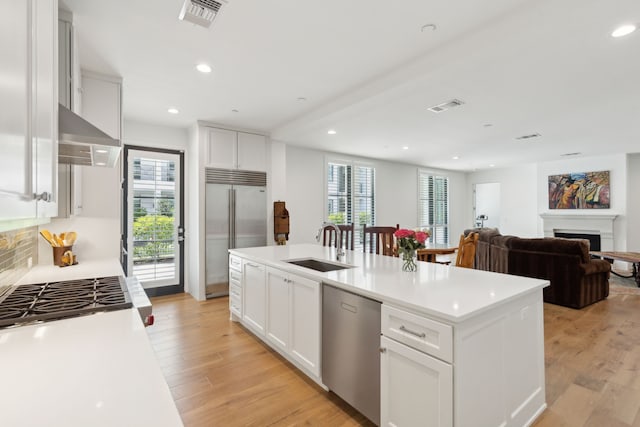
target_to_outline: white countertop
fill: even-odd
[[[0,400],[0,426],[38,426],[82,427],[91,426],[182,426],[181,420],[148,338],[137,309],[127,309],[0,330],[0,377],[3,396]],[[82,262],[75,266],[63,267],[38,265],[32,268],[16,285],[88,278],[123,275],[122,269],[117,259]]]
[[[114,259],[106,259],[89,261],[85,261],[72,266],[60,267],[53,265],[36,265],[23,277],[15,285],[41,283],[62,280],[70,280],[111,276],[123,276],[124,274],[121,266],[118,260]]]
[[[327,272],[319,272],[282,261],[291,259],[312,258],[336,262],[335,248],[309,244],[273,246],[251,248],[233,249],[229,251],[247,259],[326,283],[382,302],[405,308],[453,322],[459,322],[487,310],[491,307],[548,286],[549,281],[423,262],[418,262],[418,272],[405,272],[401,270],[402,260],[394,257],[369,254],[353,251],[346,251],[346,257],[340,263],[356,266],[349,269]]]
[[[0,376],[2,383],[3,396],[0,400],[0,424],[13,427],[28,426],[92,427],[103,426],[183,426],[167,385],[157,364],[143,325],[136,310],[128,309],[50,322],[0,330]]]

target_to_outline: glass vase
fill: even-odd
[[[402,271],[409,272],[414,272],[417,270],[416,257],[416,249],[403,249],[399,251],[403,262],[402,267]]]

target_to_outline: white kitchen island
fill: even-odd
[[[381,426],[410,426],[418,425],[467,427],[488,426],[529,426],[545,408],[543,311],[542,292],[548,281],[419,262],[418,272],[410,273],[401,271],[401,259],[349,251],[340,262],[354,267],[338,271],[320,272],[284,261],[310,258],[336,263],[336,249],[305,244],[237,249],[230,250],[230,308],[232,320],[239,321],[322,386],[321,345],[321,289],[323,283],[381,302]]]

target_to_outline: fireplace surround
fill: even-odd
[[[614,221],[618,215],[586,214],[582,215],[572,214],[552,214],[544,213],[539,215],[543,220],[543,229],[545,237],[554,237],[558,234],[569,234],[592,235],[600,236],[600,250],[605,251],[614,251]]]

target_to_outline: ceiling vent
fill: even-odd
[[[215,0],[186,0],[179,15],[179,19],[190,22],[203,27],[208,28],[218,14],[221,8],[226,1],[222,0],[219,1]]]
[[[537,133],[533,133],[535,134],[530,134],[521,136],[514,138],[517,140],[525,140],[533,138],[536,138],[541,136],[541,134]]]
[[[452,108],[457,107],[464,104],[464,102],[460,100],[456,99],[453,99],[453,100],[434,106],[428,108],[428,110],[433,112],[436,113],[440,113],[448,110]]]

